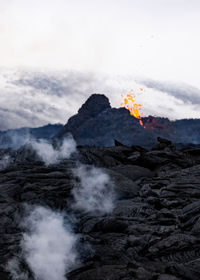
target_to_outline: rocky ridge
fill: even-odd
[[[180,143],[185,144],[192,143],[196,144],[200,142],[200,119],[191,119],[171,121],[167,118],[156,117],[150,116],[142,118],[145,128],[139,124],[139,120],[130,115],[129,111],[124,108],[112,108],[107,97],[101,94],[92,94],[79,110],[77,114],[71,117],[62,129],[58,133],[55,137],[57,139],[63,138],[70,133],[72,134],[78,145],[89,146],[114,146],[114,142],[113,139],[117,139],[123,143],[130,146],[133,145],[140,145],[149,149],[156,144],[156,139],[158,135],[169,139],[175,143]]]
[[[4,131],[0,131],[0,149],[9,149],[7,148],[17,149],[23,145],[31,139],[47,139],[47,140],[51,138],[60,131],[63,126],[64,125],[58,124],[49,124],[44,126],[35,128],[28,128],[28,127],[17,129],[13,129]]]

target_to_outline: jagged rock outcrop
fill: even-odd
[[[77,115],[71,117],[61,131],[57,135],[55,138],[59,139],[64,137],[70,133],[72,134],[78,145],[89,146],[114,146],[114,138],[126,145],[137,144],[141,142],[145,145],[146,144],[152,142],[148,136],[149,132],[144,130],[140,125],[138,120],[130,115],[129,111],[123,108],[115,109],[117,108],[111,108],[108,98],[104,95],[98,94],[93,94],[83,105],[79,110]]]
[[[82,126],[86,123],[92,119],[95,119],[98,115],[106,110],[111,108],[108,98],[104,95],[98,94],[93,94],[93,95],[88,98],[88,99],[82,106],[79,110],[77,115],[75,115],[68,120],[68,122],[58,134],[58,137],[61,137],[70,132],[74,131],[74,134],[78,134],[80,138],[82,135]],[[86,133],[85,137],[87,138],[87,130]],[[95,128],[94,126],[93,129]]]
[[[165,144],[165,147],[159,147],[149,151],[139,147],[118,146],[114,147],[79,147],[78,152],[69,159],[65,159],[56,165],[46,166],[35,157],[29,148],[26,152],[22,149],[13,153],[8,150],[7,152],[13,160],[9,166],[0,172],[0,208],[1,214],[0,221],[1,225],[0,256],[0,280],[10,280],[10,275],[5,269],[5,264],[20,251],[21,230],[19,224],[23,216],[24,203],[34,205],[43,205],[59,211],[68,211],[71,200],[71,193],[76,175],[72,171],[78,161],[83,164],[92,165],[102,168],[113,180],[117,194],[116,201],[112,212],[101,216],[97,216],[79,211],[73,213],[76,223],[74,231],[82,236],[77,248],[81,258],[80,264],[66,275],[68,280],[102,280],[106,279],[119,280],[200,280],[200,241],[199,237],[200,223],[200,149],[189,148],[177,151],[171,142],[160,139],[160,144]],[[27,270],[27,266],[23,264],[23,271]]]

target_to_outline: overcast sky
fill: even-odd
[[[63,71],[70,81],[69,72],[78,73],[76,77],[96,75],[106,82],[104,86],[99,86],[99,81],[95,83],[93,77],[93,87],[90,89],[99,92],[105,88],[110,92],[111,103],[115,105],[120,104],[120,90],[138,89],[143,84],[146,92],[138,100],[144,104],[144,113],[159,114],[173,118],[192,117],[199,117],[200,81],[199,77],[200,69],[200,0],[195,0],[0,0],[0,65],[2,69],[7,68],[12,69],[17,67],[24,70],[31,69],[35,71]],[[60,121],[72,114],[80,104],[76,103],[74,110],[66,108],[66,114]],[[85,92],[81,84],[81,99],[93,92]],[[5,94],[4,88],[0,88],[1,94]],[[24,85],[17,86],[24,90]],[[71,92],[71,100],[75,98]],[[2,102],[0,108],[5,109]],[[85,89],[90,88],[91,82]]]

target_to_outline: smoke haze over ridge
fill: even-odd
[[[113,75],[105,75],[101,73],[83,73],[75,71],[60,71],[28,70],[7,70],[2,68],[0,72],[0,130],[4,130],[23,127],[37,127],[51,123],[66,123],[69,117],[75,114],[81,106],[91,94],[96,93],[105,94],[110,100],[112,107],[119,107],[121,102],[121,94],[128,93],[132,88],[135,93],[138,103],[142,103],[145,116],[152,115],[167,117],[171,119],[192,118],[198,118],[200,106],[198,101],[199,99],[199,89],[187,84],[164,82],[157,82],[155,86],[151,80],[142,78],[138,79],[133,76]],[[139,92],[140,87],[144,88],[143,93]]]

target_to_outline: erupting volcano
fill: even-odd
[[[133,90],[130,90],[128,94],[124,95],[122,94],[123,101],[120,105],[128,110],[129,110],[130,114],[139,120],[139,124],[145,129],[148,130],[159,129],[164,129],[165,127],[165,125],[159,123],[158,119],[156,117],[150,116],[147,118],[145,118],[144,119],[142,110],[144,105],[136,103],[136,97]],[[138,90],[142,91],[145,89],[141,88]],[[142,118],[143,116],[143,120]]]
[[[133,95],[133,91],[132,89],[129,93],[124,96],[123,94],[121,95],[123,99],[123,101],[120,105],[125,108],[129,110],[131,115],[138,119],[141,126],[145,127],[141,118],[143,115],[142,109],[142,105],[141,104],[137,104],[135,100],[135,95]],[[141,89],[140,87],[140,91],[143,91],[142,87]]]

